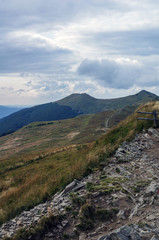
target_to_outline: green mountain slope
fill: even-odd
[[[79,146],[76,145],[71,148],[66,148],[55,151],[46,149],[43,153],[35,154],[29,152],[22,155],[13,155],[6,158],[2,158],[0,162],[0,217],[0,223],[4,222],[20,213],[21,211],[26,210],[45,200],[50,198],[54,193],[61,189],[74,179],[79,178],[93,170],[107,166],[110,157],[122,142],[132,139],[137,133],[152,126],[154,121],[141,121],[137,120],[138,113],[135,113],[111,129],[97,141],[87,144]],[[155,109],[159,113],[159,102],[154,102],[152,103],[148,103],[138,109],[141,111],[151,111]]]
[[[72,118],[78,115],[76,111],[72,110],[69,106],[62,106],[56,103],[46,103],[48,104],[44,104],[29,108],[24,109],[10,115],[0,120],[0,135],[10,133],[32,122],[39,121],[48,121],[64,119]]]
[[[73,94],[57,102],[44,104],[22,110],[12,114],[0,120],[0,136],[10,133],[32,122],[41,121],[49,121],[65,119],[72,118],[80,114],[88,114],[101,112],[115,109],[119,109],[123,108],[127,106],[138,105],[145,102],[159,100],[159,97],[149,92],[145,91],[142,91],[137,94],[121,98],[111,99],[97,99],[92,97],[87,94]]]
[[[33,153],[35,154],[50,148],[53,149],[68,146],[68,145],[83,144],[91,142],[98,139],[107,131],[113,126],[117,124],[124,119],[129,115],[135,111],[135,107],[128,107],[118,111],[112,110],[94,114],[80,115],[76,117],[71,119],[59,120],[55,121],[35,122],[28,125],[9,135],[4,136],[0,138],[0,159],[5,157],[21,154],[22,156],[26,153]]]
[[[156,95],[151,93],[144,90],[134,95],[131,95],[126,97],[111,99],[97,99],[92,97],[87,94],[73,94],[61,100],[57,101],[58,104],[63,105],[69,106],[74,110],[78,111],[85,114],[90,113],[95,113],[113,109],[117,109],[122,108],[129,105],[145,103],[151,101],[155,101],[159,100],[159,97]]]

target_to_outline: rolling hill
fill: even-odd
[[[9,135],[4,136],[0,138],[0,159],[15,155],[16,157],[17,154],[22,156],[29,153],[36,154],[47,149],[51,149],[62,148],[69,145],[69,146],[73,145],[84,144],[91,142],[98,139],[107,131],[113,126],[114,126],[124,119],[129,115],[135,111],[135,107],[126,107],[119,111],[112,110],[94,114],[80,115],[76,117],[71,119],[59,120],[55,121],[35,122],[25,126],[17,131]]]
[[[0,119],[0,135],[7,134],[17,130],[18,129],[32,122],[39,121],[47,121],[58,120],[63,119],[72,118],[78,115],[79,114],[75,111],[70,108],[72,107],[67,106],[63,106],[56,103],[46,103],[48,104],[44,104],[29,108],[24,109],[10,115],[2,119]]]
[[[86,94],[73,94],[57,102],[49,103],[44,104],[22,110],[12,114],[0,120],[0,136],[10,133],[30,123],[38,121],[49,121],[65,119],[72,118],[78,115],[83,114],[89,114],[101,112],[111,110],[117,109],[121,109],[127,106],[133,106],[133,105],[137,106],[142,103],[145,103],[151,101],[155,101],[159,100],[158,96],[149,92],[143,90],[137,94],[121,98],[111,99],[97,99]]]
[[[58,104],[63,105],[70,106],[72,109],[84,114],[101,112],[107,110],[118,109],[131,105],[144,103],[152,101],[158,101],[159,97],[156,95],[147,91],[143,90],[142,91],[134,95],[130,95],[130,96],[112,99],[97,99],[85,93],[81,94],[73,94],[61,100],[57,101]]]

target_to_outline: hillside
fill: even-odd
[[[46,239],[44,233],[51,234],[52,239],[64,239],[66,235],[71,234],[72,229],[78,225],[79,227],[74,233],[75,239],[79,239],[79,234],[87,234],[93,231],[95,226],[99,227],[103,224],[108,222],[112,223],[111,227],[120,226],[124,223],[123,218],[130,224],[136,221],[136,206],[146,214],[146,209],[142,210],[142,198],[145,192],[149,194],[151,191],[151,184],[158,184],[157,170],[155,170],[155,157],[157,157],[158,139],[151,138],[152,133],[138,135],[143,129],[147,129],[152,126],[153,122],[149,121],[137,121],[137,112],[110,130],[95,142],[86,145],[74,146],[68,149],[66,148],[60,151],[52,152],[47,150],[41,154],[35,156],[29,153],[23,156],[9,157],[0,161],[1,183],[0,203],[1,207],[0,216],[1,223],[13,217],[21,212],[29,209],[37,204],[48,200],[44,205],[40,205],[30,211],[22,213],[19,218],[14,219],[2,227],[0,234],[4,236],[4,232],[12,235],[20,226],[29,226],[30,222],[34,224],[34,232],[32,228],[33,239]],[[153,102],[140,107],[139,110],[146,111],[159,110],[159,102]],[[48,216],[53,211],[54,215],[42,220],[41,225],[35,229],[35,225],[39,220],[41,216]],[[61,231],[57,230],[57,220],[61,218],[67,223],[62,225]],[[52,199],[53,194],[62,189],[75,178],[77,179],[60,194],[56,194]],[[24,230],[19,233],[20,238],[15,239],[29,239],[27,234]],[[152,194],[147,196],[147,201],[151,201]],[[142,154],[149,149],[146,157]],[[152,155],[150,163],[146,160]],[[141,202],[141,209],[138,204],[139,198]],[[95,224],[92,224],[91,218],[94,218]],[[73,188],[75,192],[68,194]],[[154,208],[158,205],[152,205],[152,212]],[[35,234],[42,234],[36,238]],[[51,229],[56,229],[56,231],[51,232]],[[153,204],[157,203],[153,198]],[[126,211],[128,205],[130,211]],[[121,213],[117,219],[117,213]],[[133,143],[132,140],[137,136]],[[151,150],[154,151],[153,157]],[[156,130],[155,137],[158,134]],[[122,143],[122,147],[118,148]],[[71,219],[75,219],[72,223]],[[64,226],[68,226],[67,230]],[[151,162],[154,161],[154,166]],[[147,222],[152,220],[147,219]],[[82,176],[89,176],[84,178]],[[59,207],[61,212],[57,209]]]
[[[108,110],[117,109],[123,108],[123,107],[136,104],[139,105],[139,104],[148,102],[153,101],[158,101],[159,97],[156,95],[144,90],[134,95],[131,95],[126,97],[111,99],[97,99],[88,95],[89,94],[73,94],[61,100],[57,101],[58,104],[63,105],[69,106],[74,110],[78,111],[85,114],[90,113],[95,113],[104,111]]]
[[[20,110],[22,109],[17,107],[12,107],[4,106],[0,105],[0,119],[5,117],[11,114]]]
[[[53,148],[54,149],[70,145],[80,144],[84,144],[96,140],[102,136],[108,129],[117,124],[124,119],[129,115],[135,111],[135,107],[127,107],[120,110],[109,111],[93,114],[81,115],[71,119],[61,120],[55,121],[35,122],[28,125],[9,135],[4,136],[0,138],[0,159],[9,156],[14,156],[15,154],[19,154],[23,155],[26,153],[32,153],[36,154],[36,152],[44,151],[47,149]]]
[[[0,228],[0,233],[2,232],[13,235],[12,232],[16,231],[19,227],[19,223],[28,228],[32,226],[28,231],[24,229],[19,231],[11,240],[57,240],[72,239],[77,240],[81,239],[86,240],[159,240],[159,224],[158,220],[159,212],[158,203],[159,197],[158,192],[159,188],[158,169],[157,167],[159,158],[158,152],[159,146],[159,132],[151,128],[145,133],[140,133],[130,142],[125,142],[118,148],[113,156],[107,162],[103,162],[103,168],[98,168],[92,173],[80,180],[75,179],[61,192],[55,195],[51,200],[37,206],[30,211],[25,211],[19,216]],[[40,220],[39,224],[36,223]]]
[[[97,99],[92,97],[87,94],[73,94],[57,102],[44,104],[22,110],[12,114],[7,117],[0,119],[0,136],[8,134],[15,131],[20,128],[30,123],[40,121],[49,121],[65,119],[72,118],[78,115],[83,114],[88,114],[101,112],[111,110],[117,109],[121,109],[127,106],[137,107],[139,104],[151,101],[159,100],[159,97],[147,91],[142,91],[137,94],[121,98],[111,99]]]
[[[49,121],[65,119],[72,118],[78,115],[78,113],[70,108],[69,106],[62,106],[56,103],[46,103],[48,104],[44,104],[29,108],[24,109],[12,114],[7,117],[0,119],[0,135],[7,134],[17,130],[18,129],[32,122],[39,121]]]

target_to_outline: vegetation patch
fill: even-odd
[[[28,229],[22,228],[18,230],[16,234],[12,237],[5,237],[4,240],[30,240],[41,239],[45,234],[48,230],[56,226],[60,223],[64,216],[55,216],[51,215],[48,217],[43,217],[36,226],[32,226]]]
[[[135,183],[136,184],[131,187],[134,192],[139,192],[145,187],[149,185],[150,181],[138,181]]]
[[[1,184],[0,189],[1,189],[0,196],[0,224],[14,217],[19,214],[24,210],[27,210],[38,204],[43,202],[50,198],[56,192],[61,190],[74,179],[78,179],[94,170],[95,168],[100,166],[100,163],[107,163],[109,158],[123,141],[129,141],[134,137],[136,133],[153,126],[153,121],[142,121],[137,120],[138,114],[135,113],[119,124],[110,130],[98,140],[98,144],[94,142],[78,149],[74,148],[65,149],[50,154],[51,150],[46,147],[42,154],[41,148],[37,153],[24,151],[19,154],[0,160],[0,170],[1,174],[0,179]],[[117,178],[103,177],[99,185],[92,186],[90,185],[86,186],[92,191],[92,188],[106,193],[122,190],[120,183],[126,179],[122,178]],[[158,102],[152,102],[141,107],[137,110],[144,111],[151,111],[155,110],[159,111],[159,106]],[[38,128],[43,128],[47,126],[41,126]],[[36,157],[40,155],[40,159]],[[79,204],[78,199],[76,204]],[[56,126],[53,124],[49,126]]]
[[[120,177],[113,177],[115,178],[109,177],[105,177],[107,178],[102,179],[100,183],[101,184],[98,184],[94,186],[94,190],[97,190],[103,193],[108,194],[112,192],[114,192],[122,190],[122,188],[121,183],[125,182],[125,179]]]
[[[87,203],[83,205],[80,209],[79,223],[78,223],[76,227],[81,230],[84,231],[92,229],[94,226],[93,222],[95,214],[95,210],[93,206],[91,204]]]
[[[69,195],[69,196],[71,200],[73,205],[76,206],[80,206],[84,204],[85,203],[85,199],[81,197],[80,197],[78,193],[71,192]]]
[[[107,221],[113,218],[119,211],[118,209],[114,208],[112,209],[97,209],[96,212],[96,219],[103,221]]]

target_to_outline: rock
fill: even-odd
[[[66,226],[69,222],[66,220],[61,222],[62,227],[66,227]]]
[[[117,151],[118,152],[122,153],[126,153],[127,151],[123,148],[119,147]]]
[[[154,181],[151,182],[151,183],[147,188],[145,192],[147,197],[148,196],[149,196],[157,192],[158,186],[158,184]]]
[[[149,133],[155,136],[156,137],[158,137],[158,133],[154,128],[150,128],[149,130],[148,128],[148,133]]]
[[[76,236],[75,232],[70,232],[72,233],[67,233],[68,240],[69,239],[74,238]]]
[[[67,185],[63,191],[61,192],[61,196],[66,194],[72,191],[72,189],[76,187],[78,181],[75,179],[74,181]]]
[[[126,219],[124,210],[120,210],[117,215],[117,217],[119,217],[121,219]]]
[[[125,236],[130,236],[131,232],[132,232],[132,228],[129,226],[126,225],[120,228],[120,233],[124,235]]]
[[[149,240],[158,240],[159,238],[158,238],[155,236],[154,236]]]
[[[57,227],[59,230],[63,229],[63,228],[60,224],[58,225],[57,226]]]
[[[130,220],[135,214],[137,217],[138,213],[138,209],[141,204],[137,204],[134,208],[134,210],[133,208],[129,217]]]
[[[45,236],[51,238],[49,237],[54,237],[54,234],[50,232],[45,235]]]
[[[129,240],[129,237],[125,236],[119,232],[118,233],[114,233],[110,234],[110,240]]]
[[[110,240],[110,238],[107,234],[106,236],[99,237],[97,240]]]
[[[98,235],[98,233],[96,232],[92,232],[94,233],[90,233],[89,232],[88,237],[94,237]]]
[[[79,236],[79,240],[86,240],[87,238],[85,234],[83,233]]]
[[[140,233],[134,232],[132,234],[131,232],[130,238],[131,236],[131,240],[141,240],[141,236],[138,234]]]

